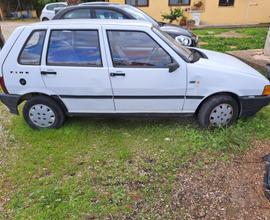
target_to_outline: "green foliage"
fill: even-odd
[[[180,20],[180,18],[184,17],[184,13],[182,9],[180,8],[176,8],[172,9],[171,7],[170,12],[169,14],[163,14],[162,16],[163,20],[169,20],[170,24],[171,23],[174,21]]]

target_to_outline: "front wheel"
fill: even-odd
[[[25,119],[29,126],[35,129],[53,128],[57,128],[61,127],[64,122],[65,116],[64,112],[63,111],[59,105],[52,99],[48,97],[41,96],[37,96],[27,101],[23,109],[23,115]]]
[[[234,122],[236,121],[239,115],[239,106],[236,100],[230,96],[226,95],[218,95],[210,98],[203,103],[199,110],[198,115],[198,121],[200,126],[204,128],[219,127],[225,127],[229,126]]]

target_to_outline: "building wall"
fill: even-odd
[[[270,0],[235,0],[234,6],[220,7],[217,0],[204,0],[205,4],[205,8],[201,14],[201,24],[219,25],[234,24],[247,24],[266,23],[270,23]],[[140,8],[146,12],[157,20],[162,20],[161,15],[170,11],[170,7],[168,4],[168,0],[149,0],[149,7],[142,7]],[[191,0],[191,6],[181,6],[181,8],[186,9],[190,9],[193,5],[196,0]],[[125,3],[125,0],[109,0],[110,2],[119,3]],[[189,18],[193,18],[190,12],[186,12],[186,16]]]

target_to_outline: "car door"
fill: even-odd
[[[47,50],[44,51],[41,72],[46,87],[61,98],[67,107],[69,112],[72,113],[115,112],[112,94],[112,90],[108,73],[108,69],[106,59],[104,56],[104,46],[99,27],[93,27],[90,29],[80,29],[73,27],[75,28],[69,29],[59,28],[50,30],[50,35],[47,40]]]
[[[116,111],[119,112],[132,112],[136,113],[145,112],[161,113],[168,112],[177,113],[182,111],[186,90],[186,64],[175,54],[173,50],[148,28],[143,29],[128,27],[124,29],[108,26],[104,27],[104,35],[107,39],[107,53],[110,54],[109,67],[110,77],[113,89]],[[173,72],[169,72],[169,65],[176,62],[181,66]]]

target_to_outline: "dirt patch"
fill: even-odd
[[[186,210],[186,219],[270,219],[270,206],[268,200],[265,198],[263,188],[263,177],[265,170],[265,164],[261,158],[270,152],[270,143],[255,142],[254,145],[256,148],[247,152],[244,156],[235,158],[230,163],[220,162],[205,166],[191,173],[188,172],[182,173],[178,176],[173,192],[173,199],[172,206],[174,210]]]
[[[220,34],[216,35],[215,36],[215,37],[226,38],[248,38],[250,37],[246,35],[241,33],[238,33],[234,31],[227,31],[229,32],[224,32]]]

